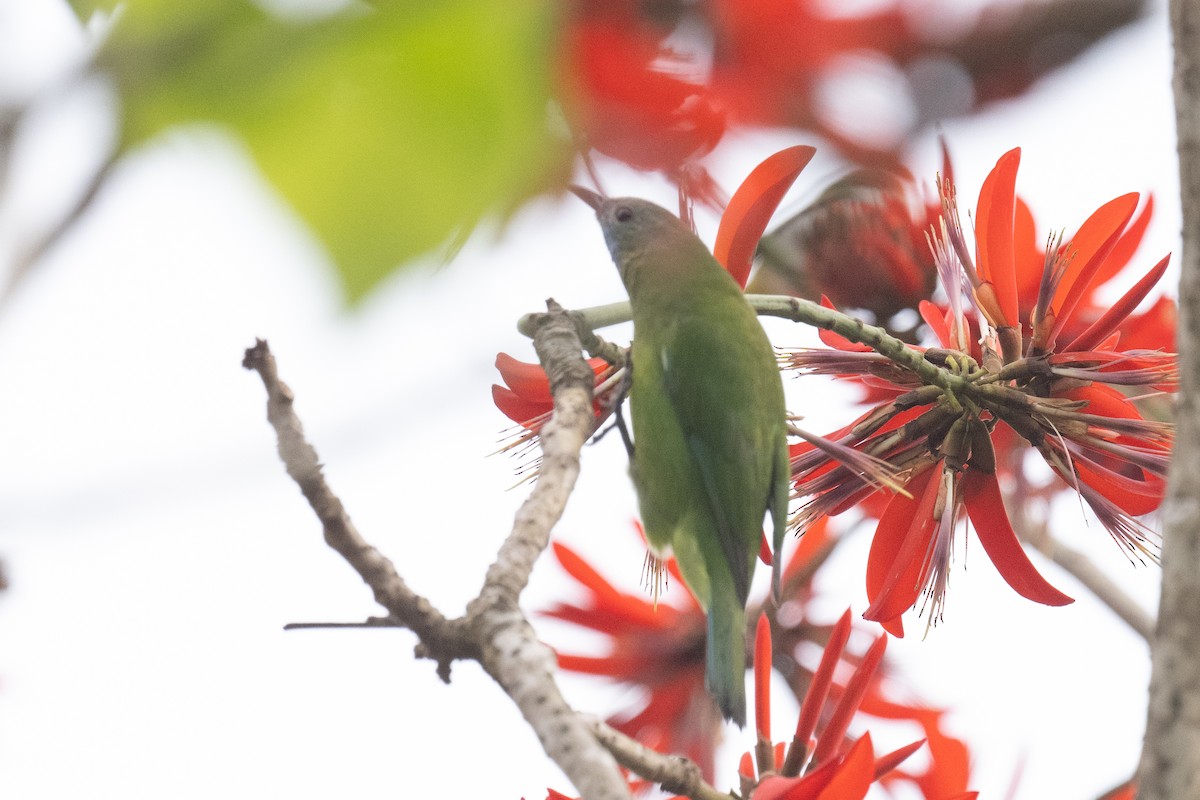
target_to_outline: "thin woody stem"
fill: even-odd
[[[439,663],[438,671],[443,680],[449,680],[449,664],[453,659],[479,657],[476,644],[463,637],[462,623],[444,617],[427,599],[413,591],[396,570],[392,562],[362,537],[341,501],[326,482],[317,452],[307,440],[301,422],[294,411],[292,391],[279,377],[274,357],[265,340],[260,340],[244,354],[243,366],[258,373],[267,392],[267,417],[276,433],[278,451],[288,473],[297,484],[322,525],[326,542],[344,558],[371,588],[376,600],[396,623],[412,630],[418,635],[427,654]]]

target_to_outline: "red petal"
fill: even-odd
[[[1031,211],[1024,201],[1018,196],[1015,200],[1013,236],[1016,280],[1018,296],[1031,306],[1035,301],[1043,275],[1045,255],[1038,241],[1035,222]]]
[[[1016,287],[1014,238],[1015,202],[1015,181],[1020,158],[1020,148],[1014,148],[1000,158],[983,183],[978,201],[976,233],[979,277],[994,286],[999,308],[1005,319],[996,321],[998,325],[1017,326],[1019,321]]]
[[[925,744],[926,739],[920,739],[878,758],[875,763],[874,777],[878,780],[896,768]]]
[[[1131,193],[1116,198],[1097,209],[1083,224],[1069,245],[1073,254],[1072,259],[1060,283],[1053,307],[1056,318],[1054,330],[1045,344],[1049,347],[1053,347],[1055,340],[1081,299],[1098,285],[1094,279],[1097,271],[1111,252],[1137,206],[1138,193]]]
[[[969,517],[985,551],[1004,579],[1016,592],[1026,598],[1045,605],[1058,606],[1073,603],[1073,599],[1053,587],[1038,572],[1024,551],[1014,532],[1004,507],[996,476],[978,469],[967,468],[963,473],[961,483]]]
[[[851,624],[850,612],[848,608],[831,630],[818,667],[813,674],[802,703],[793,740],[793,746],[806,747],[815,729],[826,700],[833,675],[850,632]]]
[[[1090,459],[1080,454],[1075,454],[1072,462],[1081,480],[1130,516],[1139,516],[1153,512],[1160,507],[1165,496],[1166,482],[1157,476],[1147,474],[1139,469],[1140,479],[1127,476],[1107,467],[1101,462]]]
[[[791,557],[786,564],[783,575],[784,584],[794,574],[805,567],[819,551],[823,549],[830,540],[830,535],[828,531],[828,517],[822,517],[809,526],[800,537],[799,542]]]
[[[585,674],[603,676],[614,678],[632,678],[646,674],[646,659],[635,655],[590,656],[556,653],[556,659],[560,669]]]
[[[548,378],[540,364],[520,361],[505,353],[501,352],[496,355],[495,367],[499,371],[504,382],[510,389],[527,401],[551,403],[552,399]]]
[[[866,733],[853,745],[837,770],[836,775],[826,788],[818,795],[818,800],[862,800],[866,795],[874,778],[874,754],[869,732]]]
[[[801,777],[785,778],[775,775],[766,776],[753,791],[752,800],[819,800],[821,793],[837,776],[838,762],[830,762],[818,767]]]
[[[634,620],[648,626],[657,628],[672,624],[671,616],[659,612],[654,605],[634,596],[619,591],[597,571],[572,549],[558,542],[553,542],[552,546],[555,557],[566,571],[581,584],[590,590],[594,596],[593,605],[611,615]]]
[[[833,758],[841,748],[849,726],[859,707],[873,677],[884,655],[888,639],[887,634],[881,634],[868,650],[849,681],[838,703],[821,734],[813,755],[814,763],[819,764]],[[869,774],[873,775],[873,762],[869,769]]]
[[[739,774],[752,781],[756,775],[751,754],[747,752],[742,755],[739,764]]]
[[[1117,275],[1128,265],[1142,240],[1151,218],[1154,204],[1152,195],[1147,195],[1146,204],[1120,237],[1103,264],[1095,274],[1094,281],[1095,285],[1103,285]]]
[[[953,347],[949,327],[946,321],[946,313],[935,304],[927,300],[921,300],[918,306],[921,317],[935,334],[943,347],[949,348]]]
[[[755,698],[755,713],[756,729],[761,740],[771,741],[770,713],[770,682],[772,667],[772,648],[770,624],[765,613],[761,613],[756,625],[754,658]]]
[[[928,547],[929,539],[936,522],[932,513],[939,487],[936,477],[941,471],[940,466],[925,470],[910,480],[905,487],[911,498],[899,493],[890,500],[880,519],[869,553],[867,573],[867,593],[871,604],[863,616],[871,621],[887,622],[896,619],[916,602],[922,587],[923,556]]]
[[[755,249],[771,217],[789,188],[816,152],[812,146],[793,146],[777,152],[755,167],[734,193],[721,219],[713,250],[715,258],[727,269],[741,287],[745,287]]]
[[[965,790],[969,779],[970,767],[970,754],[964,742],[956,738],[948,736],[942,732],[937,717],[933,716],[921,720],[927,739],[932,763],[923,774],[915,779],[927,797],[947,797]]]
[[[1165,296],[1161,296],[1146,312],[1128,318],[1125,324],[1121,326],[1121,342],[1126,349],[1140,349],[1174,351],[1176,345],[1175,336],[1177,309],[1174,300]]]
[[[1169,253],[1085,331],[1078,335],[1072,342],[1061,349],[1065,352],[1074,351],[1084,351],[1092,349],[1117,329],[1120,325],[1136,308],[1166,272],[1170,257]]]
[[[771,549],[771,545],[765,533],[761,534],[760,543],[760,548],[759,557],[765,566],[772,566],[773,562],[773,555]]]
[[[501,412],[511,420],[520,424],[530,430],[537,431],[542,421],[538,419],[552,410],[552,404],[541,404],[527,401],[508,388],[493,384],[492,389],[493,402]]]

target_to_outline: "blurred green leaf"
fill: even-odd
[[[488,213],[507,213],[569,169],[569,146],[551,133],[548,121],[556,17],[550,0],[437,0],[356,4],[323,19],[280,18],[245,0],[131,0],[122,7],[97,65],[115,76],[123,103],[123,149],[180,123],[210,121],[229,127],[246,143],[261,169],[331,250],[350,298],[359,299],[403,262],[470,230]],[[113,3],[74,2],[82,17]]]

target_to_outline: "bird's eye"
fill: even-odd
[[[633,210],[628,207],[622,206],[617,208],[613,215],[618,222],[629,222],[634,216]]]

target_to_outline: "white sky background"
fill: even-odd
[[[398,631],[281,631],[289,621],[356,620],[379,612],[363,583],[322,541],[318,525],[277,458],[259,379],[239,366],[254,337],[268,338],[329,477],[364,535],[394,560],[403,575],[447,614],[457,614],[474,593],[525,492],[510,491],[512,462],[487,456],[506,422],[489,401],[496,351],[533,358],[514,321],[552,295],[569,307],[608,302],[624,296],[590,211],[573,198],[540,200],[523,211],[500,241],[481,231],[452,265],[418,264],[392,279],[355,312],[341,310],[333,274],[318,244],[261,180],[238,145],[210,130],[160,138],[124,161],[90,212],[0,311],[0,549],[12,586],[0,599],[0,794],[6,798],[478,797],[540,800],[547,785],[571,791],[502,692],[474,664],[457,664],[449,688],[412,655],[413,635]],[[1145,646],[1058,569],[1037,560],[1048,578],[1080,601],[1065,609],[1044,609],[1012,593],[972,542],[966,572],[956,568],[944,626],[888,645],[917,694],[954,710],[951,727],[969,742],[977,762],[972,787],[998,799],[1023,761],[1019,798],[1091,798],[1131,774],[1139,752],[1148,670]],[[1095,206],[1129,190],[1154,190],[1159,206],[1137,263],[1143,271],[1179,244],[1166,13],[1161,9],[1023,97],[969,122],[946,124],[964,206],[1000,153],[1017,144],[1025,149],[1017,190],[1031,202],[1040,227],[1075,228]],[[111,132],[102,90],[48,108],[29,137],[0,217],[0,256],[62,199]],[[587,450],[579,487],[556,534],[632,589],[642,564],[629,524],[635,505],[616,437]],[[0,0],[0,93],[39,84],[80,45],[65,6],[44,0]],[[1149,608],[1157,597],[1157,569],[1130,569],[1102,528],[1069,503],[1060,510],[1059,535],[1087,550]],[[867,538],[856,537],[823,574],[830,621],[848,604],[861,614]],[[713,162],[717,177],[729,190],[766,154],[803,138],[761,132],[727,141]],[[846,394],[810,381],[789,386],[791,405],[821,431],[847,420]],[[572,588],[548,557],[525,595],[526,609],[542,608]],[[672,201],[666,185],[605,164],[608,191]],[[823,155],[802,176],[785,208],[812,198],[838,166]],[[603,714],[615,694],[569,676],[562,681],[573,702]],[[725,780],[751,736],[730,730]],[[932,140],[912,167],[930,181],[937,164]],[[770,325],[776,343],[798,343],[806,336],[787,324]],[[777,738],[788,736],[795,717],[776,712]],[[566,630],[544,625],[548,640],[567,642]],[[715,221],[700,220],[710,242]]]

